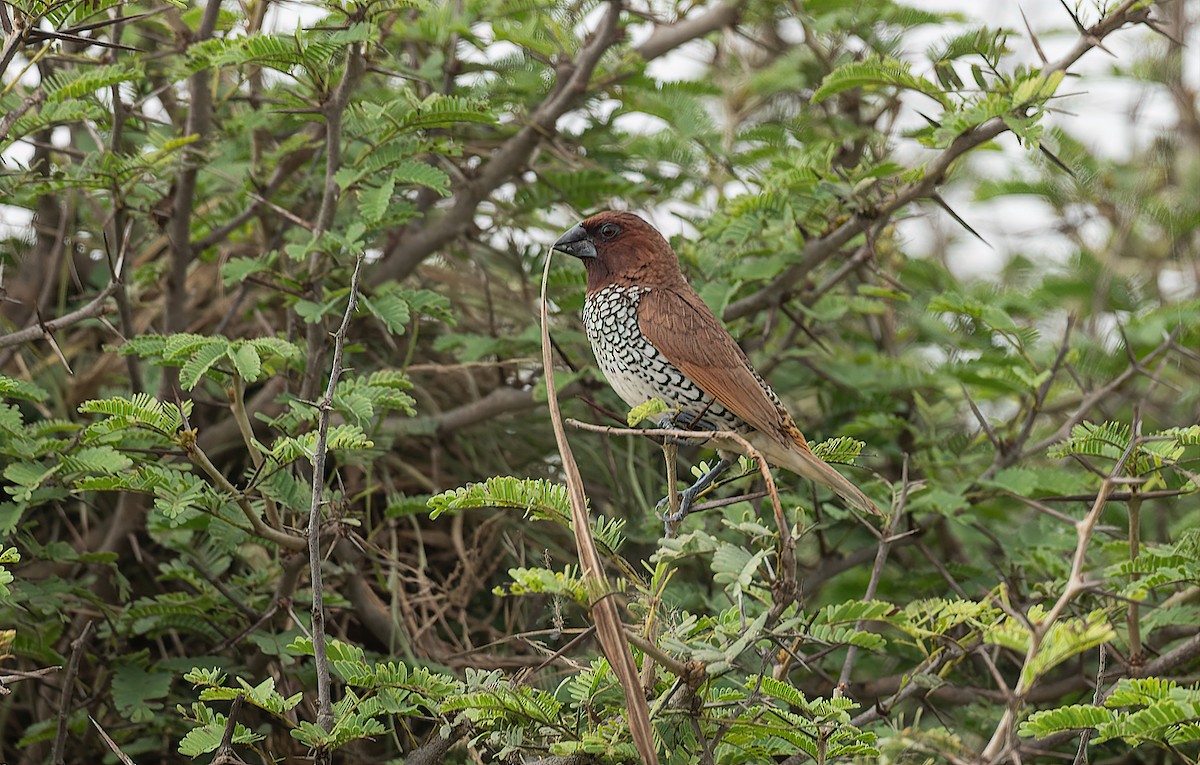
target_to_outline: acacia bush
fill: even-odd
[[[1196,2],[1095,2],[1062,9],[1061,30],[999,29],[894,2],[555,3],[538,0],[367,0],[303,8],[262,0],[236,4],[18,0],[0,6],[0,211],[3,215],[0,363],[0,761],[300,761],[608,763],[639,761],[627,695],[594,636],[596,598],[619,604],[660,763],[1196,761],[1200,747],[1200,506],[1195,495],[1200,458],[1200,114],[1183,52]],[[581,572],[563,463],[547,414],[538,325],[538,279],[548,242],[584,215],[610,206],[645,212],[672,238],[690,277],[820,447],[890,512],[885,522],[861,518],[793,476],[778,473],[774,498],[749,459],[667,540],[651,509],[668,488],[656,439],[618,433],[628,415],[594,368],[579,322],[583,269],[556,259],[549,269],[555,381],[567,423],[611,593],[600,597]],[[986,275],[905,233],[929,219],[972,239],[971,220],[944,201],[972,196],[977,209],[1017,198],[1052,214],[1069,257],[1053,260],[1032,241]],[[1066,95],[1121,84],[1162,99],[1174,126],[1118,160],[1077,138]],[[1080,61],[1125,38],[1140,41],[1103,79],[1079,75]],[[1015,157],[1010,174],[980,178],[970,158],[999,147]],[[681,449],[680,481],[711,454]]]

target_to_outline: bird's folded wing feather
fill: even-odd
[[[640,297],[638,309],[639,326],[645,338],[671,363],[725,408],[760,431],[786,443],[792,440],[788,432],[796,428],[768,394],[740,347],[694,290],[686,289],[653,288]]]

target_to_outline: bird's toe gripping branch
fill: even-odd
[[[665,497],[656,504],[656,511],[664,522],[667,535],[671,536],[678,525],[687,516],[696,497],[706,489],[734,463],[731,459],[721,458],[706,474],[702,476],[692,485],[680,493],[680,502],[678,510],[673,513],[669,511],[669,497]]]

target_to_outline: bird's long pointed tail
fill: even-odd
[[[763,451],[767,461],[830,488],[851,505],[862,511],[883,517],[885,515],[882,509],[856,486],[827,463],[812,453],[807,444],[800,442],[785,447],[773,441]]]

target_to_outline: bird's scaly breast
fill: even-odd
[[[648,288],[612,285],[587,295],[583,311],[583,323],[598,364],[612,388],[632,408],[656,397],[685,416],[678,422],[680,426],[711,430],[743,430],[747,426],[741,420],[717,403],[659,352],[643,335],[638,320],[638,302]]]

